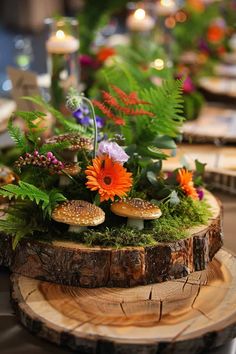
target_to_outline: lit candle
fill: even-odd
[[[132,14],[127,18],[127,27],[132,31],[142,32],[146,32],[152,30],[155,25],[155,22],[153,18],[147,14],[145,10],[141,8],[139,8]]]
[[[176,12],[178,9],[176,2],[173,0],[161,0],[157,2],[156,6],[157,10],[157,14],[161,16],[167,16],[172,14]]]
[[[164,69],[165,65],[164,60],[160,58],[158,58],[153,61],[155,62],[152,62],[150,66],[155,69],[160,71]]]
[[[75,52],[79,49],[79,42],[75,37],[71,35],[65,34],[63,30],[57,30],[55,34],[51,35],[46,43],[46,47],[48,52],[52,54],[69,54]]]

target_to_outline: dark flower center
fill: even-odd
[[[112,181],[111,177],[107,176],[105,177],[104,178],[104,182],[106,185],[110,185]]]

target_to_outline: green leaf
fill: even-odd
[[[153,171],[148,171],[146,174],[148,181],[153,185],[157,185],[157,177]]]
[[[195,166],[197,174],[203,175],[205,171],[205,168],[207,164],[206,163],[202,163],[196,159],[195,162]]]
[[[164,135],[165,136],[160,136],[155,138],[152,142],[153,145],[158,148],[163,149],[175,149],[177,147],[175,142],[171,137]]]
[[[180,203],[180,200],[176,191],[174,190],[173,190],[170,195],[169,197],[169,201],[171,203],[169,204],[176,205]]]
[[[153,158],[160,159],[165,159],[170,156],[166,154],[161,150],[159,149],[154,146],[148,146],[147,149],[149,152],[149,156],[152,156]]]
[[[101,202],[100,199],[100,195],[97,193],[94,199],[94,204],[97,206],[99,206]]]

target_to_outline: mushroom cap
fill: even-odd
[[[76,163],[72,163],[72,162],[70,163],[66,163],[64,164],[64,168],[58,172],[59,175],[63,175],[63,171],[68,174],[72,176],[76,176],[81,170],[81,167]]]
[[[12,170],[5,166],[0,166],[0,186],[13,183],[18,181],[19,179],[18,177]]]
[[[72,201],[67,201],[63,203],[58,206],[53,210],[52,217],[55,221],[71,225],[80,226],[95,226],[100,224],[104,222],[105,218],[105,214],[103,210],[97,206],[86,201],[80,200],[70,200]]]
[[[162,214],[162,213],[159,207],[154,204],[150,203],[149,201],[143,200],[139,198],[128,198],[126,199],[122,199],[114,203],[112,203],[111,207],[111,211],[115,214],[119,216],[131,218],[136,219],[146,220],[150,220],[159,218]]]
[[[67,134],[63,134],[56,136],[54,136],[50,138],[45,141],[46,144],[52,144],[62,142],[67,142],[70,144],[69,146],[64,149],[66,150],[72,151],[85,150],[92,151],[93,149],[93,147],[92,140],[88,138],[82,137],[81,138],[80,134],[74,133],[65,133]]]

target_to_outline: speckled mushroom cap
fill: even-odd
[[[60,175],[63,175],[63,171],[67,174],[69,174],[71,176],[76,176],[81,171],[81,167],[76,163],[70,162],[72,163],[65,163],[64,166],[63,170],[61,170],[57,173]]]
[[[115,214],[119,216],[131,218],[136,219],[146,220],[150,220],[159,218],[162,214],[160,208],[157,206],[149,202],[150,201],[143,200],[139,198],[126,198],[128,199],[123,199],[116,202],[111,205],[111,211]]]
[[[105,219],[105,215],[104,211],[100,208],[86,201],[80,200],[70,200],[72,201],[67,201],[61,204],[55,208],[52,214],[52,217],[55,221],[71,225],[80,226],[95,226],[103,223]]]
[[[12,170],[5,166],[0,166],[0,186],[13,183],[18,181],[19,178],[18,177]]]
[[[92,151],[93,149],[93,147],[92,140],[88,138],[82,137],[81,138],[80,134],[74,133],[66,133],[68,134],[63,134],[56,136],[54,136],[50,138],[45,141],[46,144],[52,144],[62,142],[68,142],[70,145],[64,150],[74,151],[81,150],[85,149],[84,150]]]

